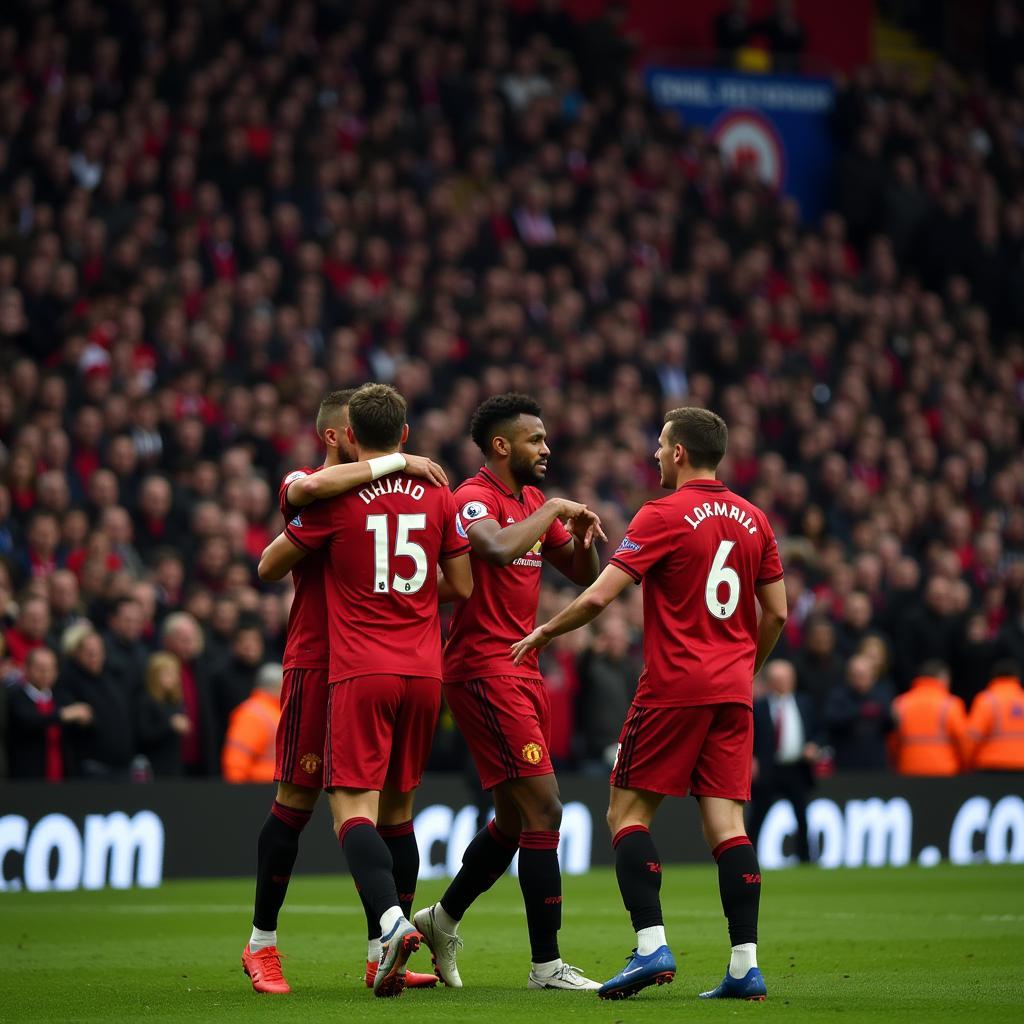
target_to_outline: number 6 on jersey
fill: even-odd
[[[733,568],[725,565],[725,561],[735,544],[733,540],[723,540],[716,551],[706,583],[705,592],[706,606],[713,616],[722,620],[728,619],[736,610],[740,597],[740,578]],[[724,602],[720,600],[719,589],[723,586],[728,587],[728,596]]]

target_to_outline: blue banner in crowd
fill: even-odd
[[[815,220],[825,208],[830,193],[834,149],[830,123],[835,98],[833,85],[829,79],[794,76],[750,75],[727,72],[649,68],[646,77],[648,91],[656,105],[678,111],[687,123],[706,127],[730,165],[745,162],[754,163],[762,180],[799,201],[804,220]]]

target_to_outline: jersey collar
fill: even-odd
[[[485,466],[480,469],[478,475],[488,482],[492,486],[499,490],[504,496],[515,499],[514,493],[507,487],[505,483]]]
[[[685,482],[680,490],[685,488],[692,489],[716,491],[723,491],[727,489],[725,484],[718,480],[697,479]]]

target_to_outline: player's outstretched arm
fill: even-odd
[[[787,601],[784,580],[780,579],[757,588],[756,595],[762,610],[762,614],[758,626],[757,643],[755,661],[755,675],[761,668],[775,646],[788,617]]]
[[[442,560],[439,564],[441,578],[438,582],[438,599],[439,603],[468,599],[473,589],[473,577],[469,553],[465,553],[454,558]]]
[[[282,533],[275,538],[263,551],[257,570],[259,578],[266,582],[278,581],[284,578],[299,561],[306,556],[307,552],[291,542],[286,534]]]
[[[511,646],[514,664],[519,665],[531,649],[542,649],[555,637],[574,630],[592,621],[629,585],[635,581],[627,573],[613,565],[608,565],[595,582],[569,605],[547,622],[537,628],[529,635]]]
[[[588,586],[596,580],[600,571],[600,560],[594,540],[598,538],[607,541],[598,515],[587,508],[568,522],[573,542],[545,552],[545,558],[568,579],[579,586]]]
[[[508,565],[529,551],[545,534],[556,519],[568,520],[586,511],[586,506],[560,498],[552,498],[520,523],[501,527],[492,519],[482,519],[467,525],[468,539],[475,554],[498,566]]]
[[[288,485],[287,500],[292,506],[303,507],[315,501],[337,496],[393,472],[403,471],[411,476],[423,479],[436,486],[448,486],[448,479],[442,467],[426,457],[398,453],[370,460],[327,467],[316,473],[301,475]]]

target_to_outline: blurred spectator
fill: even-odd
[[[178,659],[180,664],[183,707],[192,728],[182,736],[181,756],[185,774],[203,776],[217,771],[217,724],[207,665],[202,659],[203,649],[202,633],[194,617],[186,612],[174,612],[164,620],[161,632],[163,648]]]
[[[928,659],[935,659],[950,664],[956,662],[960,623],[954,611],[952,584],[944,576],[932,576],[925,587],[923,603],[908,614],[902,625],[899,653],[899,678],[901,682],[910,679],[918,666]]]
[[[578,667],[580,686],[578,701],[577,736],[581,747],[580,753],[585,762],[601,771],[610,771],[615,761],[619,733],[637,686],[641,665],[633,650],[633,641],[627,621],[622,614],[607,614],[596,622],[596,634],[591,645],[579,656]]]
[[[90,729],[93,719],[93,711],[89,704],[82,701],[68,702],[55,695],[54,688],[57,678],[57,657],[49,648],[40,647],[32,650],[27,656],[24,677],[8,683],[5,689],[8,709],[8,744],[10,777],[17,779],[44,779],[51,782],[61,781],[75,774],[75,764],[71,748],[78,730]]]
[[[29,651],[43,646],[50,627],[50,612],[48,603],[43,596],[27,596],[21,603],[15,624],[6,630],[5,637],[8,658],[15,667],[24,666]]]
[[[257,619],[249,617],[239,621],[233,639],[230,657],[225,663],[215,666],[210,674],[214,689],[213,697],[217,721],[217,743],[222,744],[231,714],[253,691],[256,681],[257,672],[263,662],[264,646],[261,624]]]
[[[845,683],[834,688],[826,704],[825,719],[832,745],[835,751],[836,769],[885,770],[887,766],[886,736],[892,727],[891,706],[893,694],[889,686],[877,681],[875,664],[867,655],[855,655],[847,664]]]
[[[757,32],[765,37],[773,57],[773,64],[775,71],[783,73],[796,73],[800,71],[800,60],[806,44],[806,33],[797,15],[795,0],[775,0],[771,14],[757,23]]]
[[[811,697],[814,705],[816,718],[820,721],[830,693],[843,682],[844,664],[836,649],[836,630],[832,622],[824,617],[815,617],[808,620],[804,633],[803,646],[795,659],[799,690]]]
[[[749,18],[749,0],[730,0],[728,7],[715,16],[713,28],[714,47],[720,63],[726,67],[733,67],[738,51],[746,47],[755,32],[755,23]]]
[[[66,569],[59,569],[50,575],[47,581],[47,589],[50,617],[50,625],[47,635],[48,645],[55,648],[59,646],[60,639],[66,629],[86,619],[82,605],[79,582],[74,573]]]
[[[92,709],[92,718],[88,729],[74,736],[73,743],[78,771],[83,777],[108,779],[112,781],[127,780],[129,766],[137,751],[136,726],[136,707],[131,695],[124,691],[119,681],[105,665],[105,650],[102,638],[87,622],[69,627],[62,639],[61,650],[65,660],[56,685],[57,700],[61,703],[85,703]]]
[[[183,773],[182,752],[182,738],[191,732],[192,724],[184,709],[181,665],[176,656],[167,652],[158,652],[149,656],[144,669],[144,688],[139,700],[138,729],[140,752],[148,759],[154,778],[180,777]]]
[[[755,699],[753,710],[754,734],[754,773],[750,811],[751,838],[755,845],[766,814],[776,799],[790,800],[796,819],[796,854],[803,864],[811,861],[807,822],[807,806],[814,781],[813,766],[821,755],[813,701],[808,695],[796,692],[797,675],[792,662],[774,658],[763,667],[765,694]]]
[[[971,765],[976,771],[1024,771],[1024,689],[1021,685],[1019,664],[1003,659],[994,665],[989,685],[975,698],[970,710],[967,726],[968,736],[971,747]]]
[[[148,652],[141,639],[143,626],[142,609],[133,597],[121,597],[114,605],[107,619],[108,630],[104,635],[107,665],[127,693],[134,695],[141,691],[145,677]]]
[[[892,705],[894,730],[890,735],[890,749],[894,769],[900,774],[940,776],[957,774],[964,769],[968,755],[967,712],[963,701],[950,693],[950,669],[940,661],[930,661],[922,665],[909,690],[895,698]]]
[[[283,675],[280,665],[268,663],[261,666],[256,676],[256,686],[251,695],[234,710],[229,723],[222,754],[222,773],[227,782],[268,782],[273,779],[275,766],[275,735],[281,713],[280,698]]]

